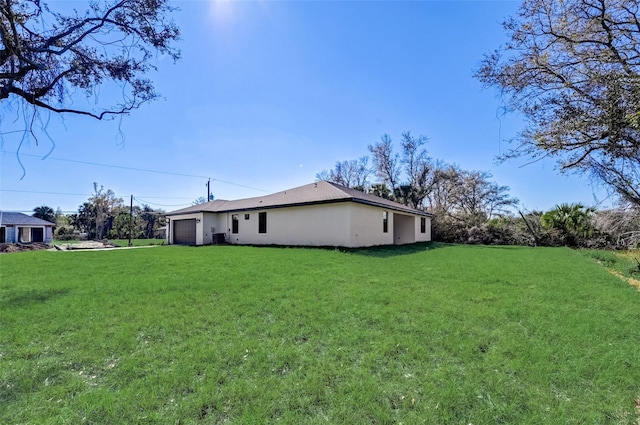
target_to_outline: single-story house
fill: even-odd
[[[204,245],[226,242],[233,244],[266,245],[362,247],[380,245],[407,244],[431,240],[431,214],[382,198],[326,181],[320,181],[269,195],[230,201],[215,200],[167,213],[167,244]]]
[[[0,243],[23,243],[38,242],[51,243],[53,239],[53,228],[55,224],[48,221],[21,213],[0,211]]]

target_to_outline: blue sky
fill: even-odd
[[[140,202],[168,210],[177,209],[206,194],[207,177],[211,177],[211,191],[218,199],[234,199],[274,192],[313,182],[318,171],[332,168],[336,161],[349,160],[368,154],[367,147],[386,133],[399,143],[402,131],[429,137],[429,156],[467,169],[491,171],[497,183],[508,186],[523,208],[545,210],[561,202],[581,202],[592,205],[606,196],[583,177],[559,175],[549,159],[525,167],[526,159],[497,165],[495,159],[523,125],[516,115],[502,115],[502,104],[494,89],[483,89],[472,75],[483,56],[506,41],[500,22],[517,10],[519,1],[207,1],[180,1],[174,19],[182,29],[182,58],[176,65],[161,57],[157,59],[158,71],[150,75],[164,99],[146,105],[125,118],[104,122],[83,117],[40,114],[43,120],[49,120],[36,145],[33,139],[22,142],[20,159],[15,154],[21,141],[20,133],[4,133],[0,155],[0,209],[27,212],[42,204],[71,213],[92,193],[94,181],[128,201],[131,194]],[[2,103],[0,131],[9,132],[23,124],[12,120],[15,104]],[[94,101],[109,100],[116,94],[105,87]],[[54,4],[82,8],[82,2],[58,2]]]

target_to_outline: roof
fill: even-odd
[[[5,225],[19,225],[42,226],[54,226],[55,224],[45,220],[31,216],[22,213],[14,212],[6,212],[0,211],[0,224]]]
[[[394,210],[422,216],[432,216],[427,212],[411,208],[407,206],[350,188],[326,181],[325,180],[264,196],[229,201],[225,200],[216,200],[173,211],[166,214],[167,216],[203,212],[210,212],[214,213],[277,208],[320,204],[350,201]]]

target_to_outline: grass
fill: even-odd
[[[159,245],[163,245],[167,242],[164,239],[151,238],[153,239],[132,239],[132,246],[140,246]],[[121,247],[125,247],[129,246],[129,239],[113,239],[108,241],[117,246]]]
[[[350,251],[226,246],[193,248],[169,246],[154,249],[95,252],[28,252],[0,256],[0,424],[218,424],[301,424],[367,424],[602,423],[638,425],[640,397],[640,292],[577,251],[559,248],[422,245]]]
[[[159,239],[156,238],[152,239],[132,239],[132,246],[139,246],[160,245],[164,245],[166,239]],[[129,246],[129,239],[113,239],[108,242],[119,247],[125,247]],[[86,242],[84,241],[76,240],[72,240],[64,241],[54,240],[53,244],[60,245],[72,245],[77,243]]]
[[[595,260],[600,264],[604,265],[606,268],[619,275],[627,278],[640,279],[640,251],[636,250],[632,251],[589,250],[583,250],[582,253],[586,256]]]

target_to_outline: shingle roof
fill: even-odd
[[[200,212],[225,212],[276,208],[348,201],[356,202],[424,216],[432,216],[429,213],[411,208],[398,203],[333,183],[325,181],[317,182],[276,193],[264,196],[229,201],[225,200],[216,200],[173,211],[166,214],[167,216]]]
[[[12,212],[6,212],[0,211],[0,224],[5,225],[17,225],[50,226],[54,226],[55,224],[45,220],[27,215],[22,213]]]

